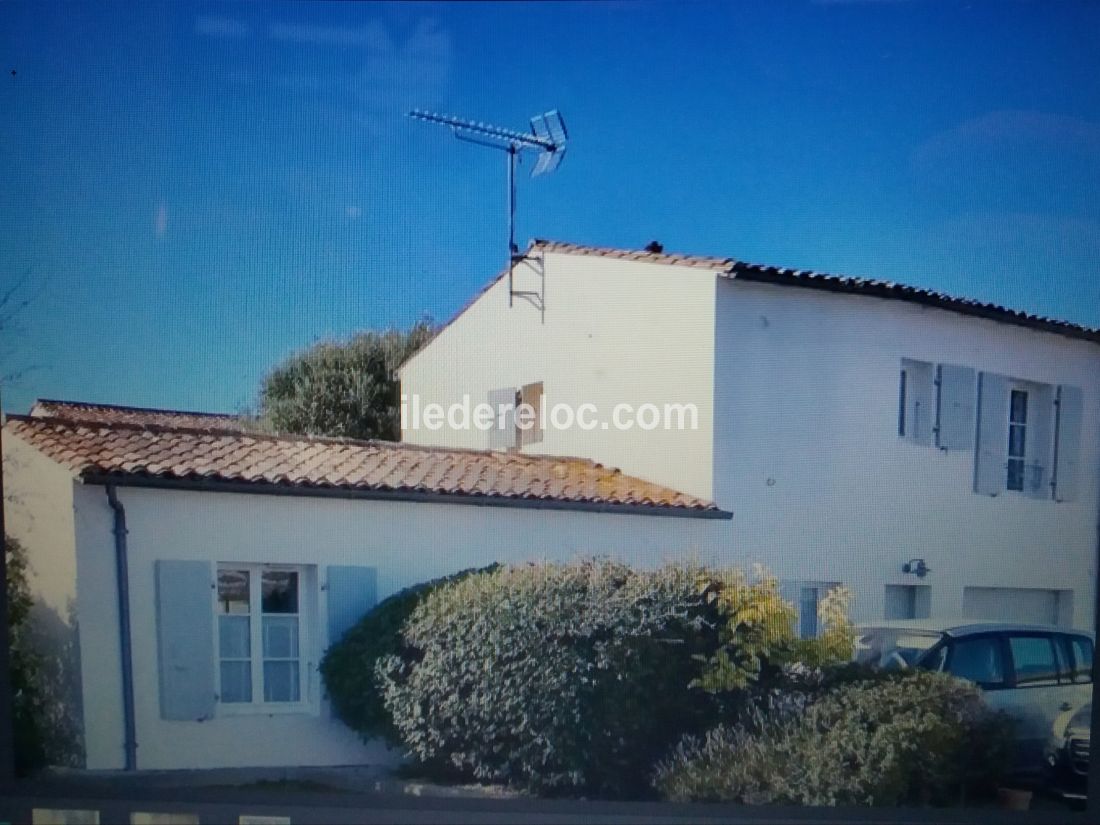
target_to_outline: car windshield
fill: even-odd
[[[942,633],[934,631],[916,631],[894,628],[863,628],[855,646],[854,658],[857,662],[887,669],[898,669],[912,666],[922,654],[933,646],[942,637]]]

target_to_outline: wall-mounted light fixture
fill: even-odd
[[[927,575],[931,571],[924,560],[919,558],[909,560],[909,561],[903,564],[902,569],[903,573],[909,574],[913,574],[921,578]]]

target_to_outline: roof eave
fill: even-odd
[[[265,482],[232,481],[212,478],[188,478],[94,471],[78,473],[78,478],[85,484],[208,492],[387,501],[395,502],[447,504],[546,510],[555,510],[681,518],[730,520],[734,514],[714,507],[702,508],[567,500],[451,493],[408,490],[384,490],[367,488],[288,484]]]

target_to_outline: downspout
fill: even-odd
[[[108,501],[114,515],[113,531],[115,542],[116,571],[118,606],[124,725],[125,771],[136,771],[136,753],[137,749],[133,682],[127,542],[127,530],[123,505],[118,499],[115,484],[107,484],[106,489]]]

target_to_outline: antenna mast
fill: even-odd
[[[407,115],[416,119],[448,126],[457,139],[505,151],[507,156],[508,214],[509,238],[509,306],[513,306],[513,298],[517,296],[533,297],[540,294],[513,290],[513,265],[523,258],[515,241],[516,184],[515,175],[520,153],[525,150],[537,152],[538,156],[531,174],[532,178],[553,171],[560,165],[565,153],[567,134],[563,118],[556,109],[530,119],[531,132],[527,133],[483,123],[465,120],[452,116],[414,110]]]

